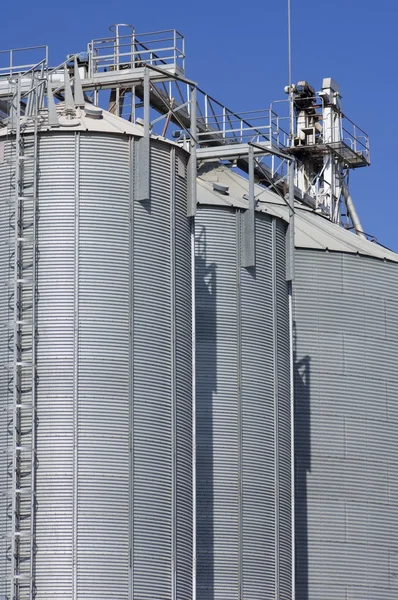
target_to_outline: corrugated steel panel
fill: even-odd
[[[290,374],[291,368],[289,312],[289,292],[286,280],[286,245],[285,238],[286,230],[283,221],[274,219],[275,234],[274,254],[275,258],[276,313],[277,365],[278,387],[278,460],[279,493],[278,497],[279,507],[279,600],[290,600],[292,596],[292,517],[291,513],[292,501],[291,489],[292,485],[292,470],[291,423],[292,419],[291,408]]]
[[[38,208],[40,216],[37,229],[38,235],[38,271],[39,293],[37,307],[38,329],[37,368],[38,380],[38,428],[37,447],[38,457],[37,480],[37,532],[36,579],[38,598],[73,599],[74,472],[73,468],[74,446],[74,331],[75,323],[74,298],[75,216],[75,185],[76,175],[75,154],[77,139],[74,134],[65,136],[47,136],[40,139],[40,170]]]
[[[150,204],[133,201],[134,177],[133,143],[127,136],[87,132],[67,132],[40,136],[40,156],[38,245],[39,255],[38,290],[38,398],[37,547],[36,570],[37,600],[52,599],[117,600],[172,600],[192,597],[192,320],[190,251],[191,239],[190,224],[186,214],[186,154],[170,144],[153,142]],[[4,282],[8,277],[8,246],[4,242],[10,227],[5,204],[7,182],[0,169],[0,325],[0,347],[2,368],[6,361],[7,301]],[[7,484],[6,470],[7,420],[0,419],[0,475],[1,493]],[[0,537],[0,596],[5,587],[5,540]],[[0,495],[0,535],[7,529],[6,496]],[[0,374],[0,411],[6,408],[6,380],[3,367]]]
[[[291,592],[291,575],[288,554],[291,562],[291,533],[285,527],[291,525],[290,432],[289,322],[288,295],[285,277],[284,223],[276,224],[269,216],[256,215],[256,268],[241,268],[241,212],[231,208],[215,207],[199,207],[196,222],[196,343],[197,467],[197,600],[266,600],[275,599],[280,588],[280,598],[287,598],[286,591]]]
[[[172,355],[171,286],[171,258],[170,163],[170,153],[160,146],[152,149],[151,157],[152,163],[151,196],[150,203],[135,202],[133,210],[133,252],[134,256],[133,277],[133,345],[135,349],[133,360],[134,400],[133,409],[133,580],[134,598],[171,597],[172,581],[173,474]]]
[[[241,269],[241,310],[242,409],[242,478],[243,508],[242,538],[243,586],[241,599],[257,598],[262,600],[276,597],[278,559],[275,552],[279,543],[277,531],[279,510],[276,485],[278,456],[275,412],[276,390],[275,386],[274,309],[274,286],[276,280],[273,268],[276,252],[273,234],[274,224],[269,217],[256,219],[256,269]]]
[[[129,600],[129,542],[130,402],[130,283],[131,269],[130,246],[130,140],[119,136],[87,134],[80,136],[78,186],[78,262],[75,266],[78,321],[77,360],[77,446],[77,552],[78,565],[77,596],[89,600]]]
[[[398,272],[396,264],[362,256],[298,250],[295,293],[295,321],[296,487],[297,600],[317,600],[323,596],[331,600],[391,600],[398,597],[397,559],[398,555],[398,447],[396,434],[398,423],[398,380],[396,366],[398,343],[398,328],[395,316],[398,312]]]
[[[133,269],[133,342],[135,351],[133,365],[134,396],[133,415],[133,518],[133,597],[137,600],[164,598],[174,598],[177,588],[188,600],[192,595],[192,426],[191,316],[190,231],[186,213],[186,180],[181,181],[175,173],[176,157],[167,144],[153,143],[151,154],[151,202],[134,202],[133,217],[134,262]],[[176,275],[181,263],[185,270]]]
[[[196,245],[196,342],[197,470],[197,600],[219,600],[227,597],[234,600],[239,598],[239,565],[240,555],[239,532],[239,489],[238,388],[237,367],[238,353],[237,296],[238,216],[234,210],[198,209],[195,231]]]

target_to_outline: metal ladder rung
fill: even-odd
[[[25,319],[23,320],[19,320],[15,321],[15,324],[19,326],[23,326],[27,325],[32,326],[33,324],[33,320],[31,319]],[[8,327],[9,325],[9,329],[13,329],[14,328],[14,324],[13,322],[9,322]]]
[[[8,280],[7,285],[8,283],[8,287],[13,288],[15,284],[16,283],[23,284],[23,283],[32,285],[33,283],[33,279],[31,278],[17,278],[16,280],[14,279]]]
[[[18,494],[22,496],[27,495],[31,495],[31,491],[30,489],[22,488],[18,488],[15,490],[16,494]]]
[[[24,403],[20,403],[16,404],[13,406],[7,407],[7,412],[12,413],[13,413],[14,409],[15,408],[19,410],[23,409],[24,408],[32,408],[32,402],[26,402]]]
[[[11,370],[15,367],[20,368],[27,367],[31,367],[34,369],[36,369],[36,365],[32,365],[34,364],[30,361],[19,361],[15,363],[9,363],[7,366],[7,370]]]
[[[20,452],[24,452],[25,451],[31,453],[32,453],[32,446],[17,446],[15,449]]]
[[[28,236],[30,235],[18,238],[17,239],[18,243],[33,242],[34,240],[33,236]],[[15,244],[15,239],[11,240],[12,239],[7,239],[5,242],[6,245],[9,246],[13,247]]]
[[[35,585],[32,568],[35,544],[34,518],[36,501],[35,479],[37,451],[35,446],[36,410],[36,368],[35,359],[36,329],[35,325],[36,311],[36,287],[35,268],[37,256],[34,235],[37,218],[38,152],[38,139],[37,134],[40,115],[41,98],[34,87],[29,93],[21,92],[21,83],[19,78],[11,82],[15,115],[9,126],[13,134],[12,157],[11,163],[14,167],[11,177],[10,192],[6,203],[10,206],[8,218],[11,238],[7,243],[12,247],[9,268],[10,276],[8,298],[9,307],[12,312],[8,345],[12,358],[8,386],[13,400],[7,408],[8,430],[12,438],[12,457],[7,468],[12,481],[9,489],[12,521],[10,529],[11,542],[9,555],[11,580],[10,600],[31,600]],[[21,114],[22,99],[27,99],[28,120]],[[33,135],[24,136],[31,122],[35,123]],[[25,537],[26,541],[20,542]]]

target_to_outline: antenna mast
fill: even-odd
[[[289,105],[290,127],[290,145],[293,145],[294,141],[294,88],[292,78],[292,43],[291,20],[291,0],[288,0],[288,74],[289,96]]]

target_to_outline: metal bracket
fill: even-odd
[[[65,108],[68,109],[74,110],[75,109],[75,105],[73,97],[72,89],[70,80],[68,70],[66,65],[64,65],[64,90]]]
[[[85,100],[80,77],[77,59],[75,56],[74,65],[74,82],[73,86],[74,96],[74,102],[75,106],[80,108],[84,108],[85,104]]]
[[[59,127],[59,122],[57,113],[53,94],[51,86],[50,79],[47,79],[47,93],[48,115],[48,123],[50,127]]]
[[[144,74],[144,80],[143,84],[144,94],[144,135],[137,143],[135,178],[136,182],[136,191],[135,196],[137,201],[141,202],[150,200],[150,81],[149,70],[145,67]]]
[[[286,280],[291,282],[294,280],[295,270],[295,214],[294,205],[295,197],[294,193],[295,187],[295,161],[291,159],[289,165],[289,187],[286,200],[288,205],[289,217],[286,239]]]
[[[192,217],[196,215],[197,199],[197,91],[195,85],[191,90],[190,116],[191,120],[190,133],[191,134],[190,141],[190,155],[188,165],[188,181],[187,216]]]
[[[249,146],[248,158],[249,164],[249,205],[247,210],[243,213],[242,218],[243,227],[242,236],[242,251],[241,262],[243,267],[254,267],[256,263],[255,251],[256,247],[256,242],[255,238],[256,234],[255,225],[255,199],[254,176],[254,150],[252,146]]]

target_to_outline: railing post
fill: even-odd
[[[132,68],[135,68],[135,30],[133,30],[132,37],[132,65],[131,63]]]
[[[175,29],[174,30],[174,47],[173,51],[174,63],[174,71],[176,71],[177,67],[177,58],[178,54],[177,47],[177,33]]]

